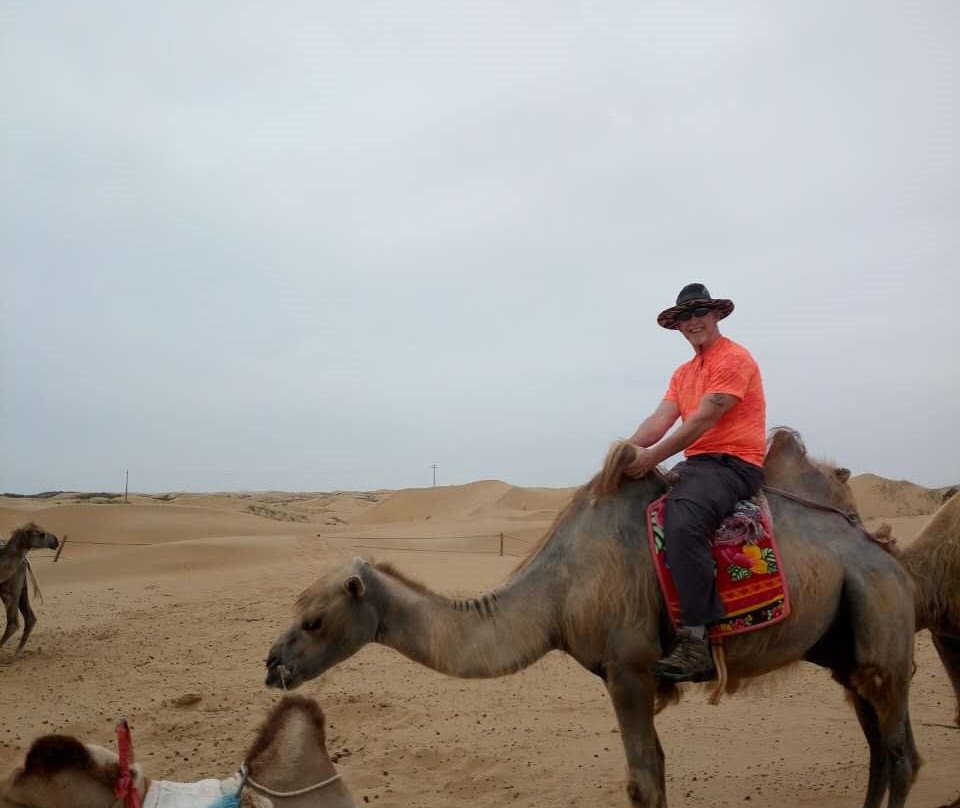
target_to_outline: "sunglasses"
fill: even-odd
[[[682,322],[688,321],[692,316],[703,317],[713,310],[713,307],[705,306],[685,310],[679,313],[675,317],[675,319]]]

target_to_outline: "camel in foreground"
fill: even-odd
[[[274,708],[260,728],[245,757],[245,764],[248,776],[239,805],[249,808],[356,808],[351,794],[337,773],[326,749],[324,714],[315,701],[304,697],[285,696]],[[72,736],[48,735],[34,740],[22,766],[15,769],[0,784],[0,808],[120,808],[114,791],[120,775],[117,754],[102,747],[83,744]],[[235,794],[241,783],[240,774],[222,781],[208,780],[192,784],[157,781],[145,776],[139,764],[134,764],[131,774],[144,798],[143,808],[207,808],[225,796]]]
[[[6,628],[0,640],[0,647],[15,633],[19,625],[18,612],[22,613],[24,620],[24,629],[14,655],[19,655],[36,623],[36,618],[30,604],[27,583],[28,574],[33,582],[35,594],[39,595],[39,589],[26,558],[27,552],[34,549],[57,549],[59,542],[56,536],[31,522],[16,529],[4,546],[0,544],[0,598],[4,605],[6,616]]]
[[[677,695],[676,685],[655,680],[652,666],[676,640],[665,611],[646,536],[645,507],[667,490],[665,480],[655,471],[636,481],[623,478],[633,450],[622,444],[612,449],[600,474],[576,493],[543,539],[498,589],[474,598],[456,601],[435,593],[387,566],[359,558],[322,577],[298,598],[296,621],[273,644],[267,660],[267,686],[295,688],[348,658],[369,642],[379,642],[436,671],[459,677],[494,677],[517,672],[555,648],[564,651],[604,680],[616,712],[628,765],[627,794],[636,808],[663,808],[666,804],[664,755],[653,724],[657,703]],[[911,578],[899,564],[839,513],[769,492],[768,497],[790,591],[792,611],[788,618],[762,630],[731,637],[725,642],[730,693],[743,681],[803,659],[828,668],[849,694],[870,748],[870,773],[865,808],[877,808],[887,793],[889,808],[902,808],[920,763],[908,716],[908,688],[913,666],[914,602]],[[833,500],[835,483],[815,468],[793,434],[784,430],[773,437],[769,455],[778,462],[780,486],[809,500]]]

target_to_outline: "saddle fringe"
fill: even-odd
[[[722,640],[711,642],[711,650],[718,676],[717,685],[712,691],[708,699],[709,704],[715,706],[719,705],[722,696],[726,689],[728,678],[728,672],[725,657],[725,652]]]

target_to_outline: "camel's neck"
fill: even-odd
[[[19,536],[15,536],[5,543],[0,540],[0,558],[7,556],[14,556],[22,559],[30,548],[28,541]]]
[[[0,581],[6,580],[18,570],[23,562],[29,548],[25,546],[25,543],[13,539],[7,544],[0,547]]]
[[[378,641],[420,663],[445,674],[465,678],[489,678],[513,673],[528,666],[555,647],[555,618],[548,577],[535,560],[516,574],[500,588],[471,599],[457,600],[420,590],[389,574],[376,570],[376,595],[380,600],[381,623]]]

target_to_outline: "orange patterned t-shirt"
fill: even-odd
[[[665,399],[677,402],[681,417],[685,421],[697,411],[704,396],[713,393],[723,393],[735,396],[739,401],[697,440],[683,451],[687,457],[708,453],[724,453],[733,455],[757,466],[762,466],[766,447],[765,399],[760,371],[754,359],[744,347],[722,335],[705,353],[680,366],[672,375]]]

